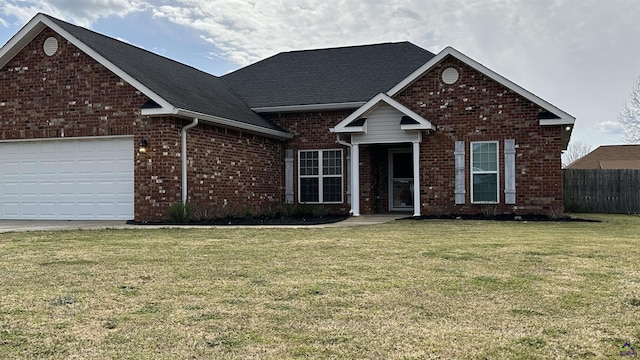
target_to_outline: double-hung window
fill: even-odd
[[[471,142],[471,203],[499,203],[499,187],[498,142],[493,141],[491,142]]]
[[[299,203],[341,203],[343,200],[343,190],[342,149],[335,149],[333,150],[305,150],[299,151]]]

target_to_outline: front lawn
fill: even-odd
[[[238,359],[328,358],[409,359],[444,358],[620,358],[620,347],[627,342],[640,351],[640,216],[594,215],[601,223],[559,222],[508,222],[453,220],[403,220],[380,225],[357,227],[283,229],[148,229],[14,233],[0,234],[0,359],[40,358],[45,359],[91,358],[104,359]]]

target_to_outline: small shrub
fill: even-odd
[[[548,214],[551,219],[560,219],[566,217],[566,215],[563,205],[558,205],[560,206],[555,206],[550,208]]]
[[[311,208],[311,214],[315,217],[321,218],[327,215],[327,211],[325,207],[320,205],[316,205]]]
[[[495,217],[497,214],[497,206],[493,205],[483,205],[485,206],[481,206],[481,211],[484,217]]]
[[[177,202],[170,206],[169,211],[169,220],[174,223],[183,223],[191,221],[193,217],[194,212],[194,208],[191,204],[187,203],[183,204],[182,202]]]

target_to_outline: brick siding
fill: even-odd
[[[126,135],[133,135],[135,144],[134,187],[134,218],[139,221],[158,221],[167,219],[169,207],[181,199],[180,129],[190,121],[173,118],[149,118],[140,115],[141,106],[149,99],[133,87],[51,30],[45,29],[7,64],[0,71],[0,140]],[[267,212],[272,207],[282,203],[284,198],[283,182],[284,158],[282,142],[209,125],[200,125],[188,131],[188,197],[200,216],[220,216]],[[55,37],[60,45],[54,57],[45,56],[42,45],[49,36]],[[137,145],[143,137],[148,141],[148,153],[137,154]]]
[[[350,208],[346,192],[347,186],[347,172],[351,170],[347,168],[347,157],[349,153],[346,147],[337,143],[336,135],[328,130],[333,127],[339,122],[349,115],[353,110],[343,110],[339,111],[299,112],[268,114],[263,114],[264,117],[274,122],[295,136],[284,144],[286,149],[292,149],[294,154],[294,202],[298,203],[298,197],[299,193],[298,188],[298,151],[303,150],[336,149],[343,149],[343,204],[336,204],[324,205],[329,213],[347,213]],[[348,140],[348,136],[341,135],[344,139]]]
[[[421,156],[421,206],[424,214],[479,213],[484,206],[470,204],[470,141],[499,141],[499,191],[500,203],[495,210],[499,213],[532,214],[547,214],[562,207],[561,139],[562,126],[540,126],[536,115],[543,110],[533,103],[452,57],[448,57],[396,96],[395,99],[433,123],[437,124],[438,130],[424,137],[420,146]],[[504,205],[504,139],[516,139],[516,185],[517,197],[515,205]],[[454,205],[454,141],[465,141],[465,182],[467,191],[465,205]],[[442,72],[449,67],[457,69],[460,76],[456,83],[447,86],[441,79]]]
[[[188,202],[194,207],[196,219],[204,220],[215,217],[257,215],[274,211],[283,203],[284,195],[283,179],[284,163],[284,152],[282,142],[254,135],[201,123],[187,131],[187,144]],[[136,155],[136,219],[148,221],[166,220],[169,206],[181,202],[181,150],[180,129],[190,122],[173,118],[154,118],[143,123],[138,135],[148,140],[148,149],[146,153]]]
[[[132,135],[140,116],[140,108],[147,98],[124,81],[49,29],[45,29],[5,66],[0,69],[0,140],[115,135]],[[59,44],[57,53],[51,57],[44,55],[43,42],[50,36],[56,37]]]

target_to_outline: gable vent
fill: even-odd
[[[452,84],[456,82],[459,78],[459,72],[454,68],[448,68],[443,71],[442,75],[442,79],[445,84]]]
[[[56,38],[52,37],[48,37],[45,41],[43,47],[44,52],[47,56],[51,56],[55,54],[57,52],[58,48],[58,42]]]

